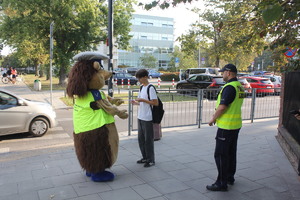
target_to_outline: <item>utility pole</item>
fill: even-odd
[[[52,68],[53,52],[53,33],[54,25],[54,21],[52,21],[50,25],[50,104],[53,105],[52,87]]]
[[[109,53],[108,67],[108,71],[114,72],[113,71],[113,41],[112,43],[113,37],[113,4],[112,0],[108,0],[108,35]],[[111,76],[108,82],[108,95],[112,97],[113,95],[112,78],[112,76]]]

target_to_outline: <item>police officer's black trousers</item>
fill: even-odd
[[[216,184],[222,187],[227,188],[227,181],[233,182],[235,181],[234,177],[236,170],[236,163],[237,143],[239,131],[241,129],[233,130],[227,130],[219,128],[218,129],[217,134],[215,140],[216,138],[216,144],[214,156],[218,171],[218,175],[217,179]]]

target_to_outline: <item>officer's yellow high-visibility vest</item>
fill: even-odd
[[[87,95],[81,98],[76,98],[75,103],[73,109],[73,122],[75,135],[76,134],[96,129],[103,126],[103,125],[113,123],[115,120],[113,116],[107,113],[102,109],[97,110],[93,110],[90,106],[90,102],[91,102],[95,101],[93,96],[91,92],[88,92]],[[103,92],[99,92],[101,93],[102,100],[103,99],[107,98]]]
[[[226,110],[216,121],[218,127],[224,129],[231,130],[240,129],[242,126],[241,107],[243,103],[244,93],[244,89],[240,82],[238,81],[233,81],[224,85],[224,86],[220,92],[217,99],[216,108],[218,107],[220,103],[223,90],[226,86],[230,85],[234,87],[236,91],[236,95],[234,101],[230,104]]]

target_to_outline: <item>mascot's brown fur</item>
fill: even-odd
[[[101,176],[99,180],[97,178],[93,179],[93,174],[100,174],[105,171],[106,168],[110,168],[115,162],[117,158],[119,141],[118,133],[114,122],[87,131],[78,133],[74,133],[74,143],[77,156],[80,164],[87,172],[92,174],[92,179],[95,181],[106,181],[106,179],[103,180]],[[67,90],[67,94],[68,96],[76,99],[85,98],[91,89],[98,90],[102,88],[105,85],[105,81],[113,74],[101,68],[99,62],[94,60],[80,60],[79,58],[73,67],[69,75]],[[119,105],[123,103],[123,100],[119,99],[115,99],[107,96],[108,97],[90,102],[90,109],[95,110],[103,109],[104,112],[112,116],[116,115],[121,118],[124,119],[128,117],[127,110],[120,110],[111,104]],[[91,119],[94,120],[103,120],[101,119]],[[75,100],[74,111],[76,104]]]

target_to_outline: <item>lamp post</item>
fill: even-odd
[[[112,44],[113,36],[113,4],[112,0],[108,0],[108,36],[109,54],[108,67],[108,71],[113,71],[113,42]],[[108,95],[112,97],[113,96],[112,79],[114,77],[110,77],[109,81],[108,82]]]

